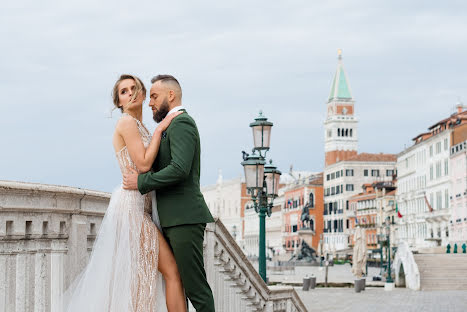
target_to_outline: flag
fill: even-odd
[[[428,207],[430,212],[433,212],[433,209],[428,200],[426,196],[426,191],[424,194],[424,198],[426,203]]]
[[[398,208],[397,201],[396,203],[396,211],[398,218],[402,218],[403,216],[400,212]]]

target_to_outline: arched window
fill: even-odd
[[[350,129],[346,129],[345,132],[345,136],[348,136],[349,132],[348,130]]]
[[[314,201],[314,197],[313,193],[310,193],[309,196],[309,200],[311,207],[314,207],[315,206]]]
[[[338,137],[341,136],[341,132],[339,127],[338,130]]]

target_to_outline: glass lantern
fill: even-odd
[[[267,190],[268,197],[274,198],[278,196],[278,192],[281,172],[277,169],[277,167],[272,164],[272,160],[270,160],[270,164],[266,165],[264,170],[266,182]]]
[[[264,173],[264,169],[265,161],[259,156],[254,153],[252,155],[246,156],[246,159],[240,164],[244,167],[246,187],[252,189],[259,189],[263,188]]]
[[[271,131],[273,123],[267,121],[267,118],[263,116],[262,111],[260,111],[259,116],[255,118],[255,122],[251,123],[250,126],[253,132],[254,148],[257,150],[269,150],[270,146],[270,139]]]

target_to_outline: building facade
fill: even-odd
[[[385,234],[389,231],[390,235],[391,245],[395,246],[395,239],[396,231],[394,226],[397,216],[395,209],[395,197],[396,189],[393,181],[379,182],[363,185],[363,192],[353,196],[349,199],[350,211],[354,213],[355,217],[350,220],[351,225],[350,236],[351,247],[355,244],[353,236],[355,227],[358,226],[365,228],[367,247],[368,250],[376,249],[380,248],[378,239],[378,235]],[[385,229],[388,225],[389,229]],[[386,225],[386,219],[388,223]]]
[[[298,232],[302,227],[301,215],[307,204],[310,217],[309,226],[312,232],[312,243],[311,247],[317,250],[320,238],[323,231],[323,214],[324,210],[323,193],[323,180],[322,173],[304,177],[287,185],[284,187],[283,220],[283,245],[286,251],[294,254],[301,245],[301,239]]]
[[[350,202],[351,197],[361,192],[361,187],[365,184],[371,184],[375,182],[385,182],[392,181],[396,173],[395,169],[396,155],[388,154],[374,154],[362,153],[345,160],[326,167],[324,179],[324,239],[323,246],[326,251],[347,249],[349,245],[349,235],[352,235],[350,220],[355,218],[355,211],[350,209]]]
[[[451,170],[451,178],[452,192],[450,197],[452,210],[450,222],[450,230],[451,234],[450,241],[453,244],[457,243],[460,246],[467,241],[467,114],[460,114],[455,121],[451,138],[450,160]],[[463,108],[460,104],[458,107],[458,113],[461,113]]]
[[[221,171],[219,174],[218,179],[215,185],[206,186],[201,188],[202,193],[209,208],[211,213],[215,217],[219,217],[229,232],[237,242],[240,245],[244,237],[244,218],[245,208],[250,197],[246,192],[246,184],[239,178],[224,181]]]
[[[403,217],[399,219],[398,232],[398,239],[407,241],[410,247],[414,250],[444,246],[451,240],[450,235],[452,216],[451,202],[452,192],[452,182],[454,175],[457,182],[457,169],[455,172],[450,168],[452,139],[463,127],[457,127],[458,120],[462,121],[462,116],[467,114],[461,110],[429,127],[428,132],[419,135],[413,139],[414,145],[406,149],[398,155],[397,164],[398,177],[397,186],[397,205]]]

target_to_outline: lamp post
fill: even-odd
[[[386,228],[387,234],[387,246],[388,254],[387,252],[388,258],[388,262],[387,272],[388,276],[386,280],[386,283],[393,283],[393,281],[391,275],[391,254],[390,235],[390,217],[388,216],[385,221]]]
[[[243,151],[243,161],[241,164],[244,168],[246,185],[248,192],[251,196],[255,210],[259,215],[259,274],[266,283],[266,258],[265,219],[267,214],[270,218],[274,198],[278,196],[279,181],[281,173],[272,163],[272,159],[266,166],[266,154],[269,149],[271,129],[273,124],[266,119],[260,110],[259,116],[250,125],[253,132],[253,137],[254,147],[251,156]]]

